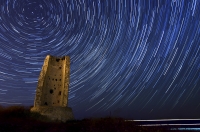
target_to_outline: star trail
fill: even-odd
[[[109,115],[140,119],[145,118],[179,118],[183,117],[194,118],[200,118],[200,14],[200,0],[1,0],[0,5],[0,105],[20,105],[29,106],[33,105],[38,78],[46,55],[62,56],[69,55],[71,60],[69,98],[69,102],[68,106],[72,108],[76,118],[99,117]]]

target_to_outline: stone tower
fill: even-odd
[[[70,60],[69,56],[65,56],[60,58],[48,55],[46,57],[39,77],[38,84],[35,97],[34,106],[31,110],[33,112],[37,112],[41,114],[46,116],[52,120],[59,120],[65,122],[66,120],[70,120],[74,118],[73,116],[72,109],[68,107],[67,108],[68,102],[68,93],[69,85],[70,65]]]

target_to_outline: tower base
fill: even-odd
[[[54,106],[39,106],[31,108],[30,112],[31,111],[32,112],[36,112],[42,115],[47,117],[48,118],[52,121],[59,121],[66,122],[68,120],[73,120],[74,118],[72,110],[70,107],[66,107]]]

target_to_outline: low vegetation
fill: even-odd
[[[3,131],[22,132],[33,132],[31,131],[38,132],[42,131],[41,132],[45,131],[50,132],[81,132],[106,132],[104,131],[113,132],[158,132],[169,131],[169,128],[165,127],[148,127],[140,126],[134,122],[128,122],[121,118],[108,117],[95,119],[97,118],[86,119],[80,120],[74,120],[68,121],[64,123],[60,122],[52,122],[48,120],[49,119],[44,116],[39,115],[41,114],[30,112],[29,108],[26,108],[22,106],[16,106],[4,107],[0,106],[0,131],[5,132]]]

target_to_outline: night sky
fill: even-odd
[[[116,116],[132,119],[184,118],[200,118],[200,9],[200,0],[1,0],[0,5],[0,105],[14,105],[33,106],[38,79],[46,55],[61,56],[69,55],[71,60],[69,98],[69,102],[68,106],[72,108],[75,118],[79,119],[91,117]]]

